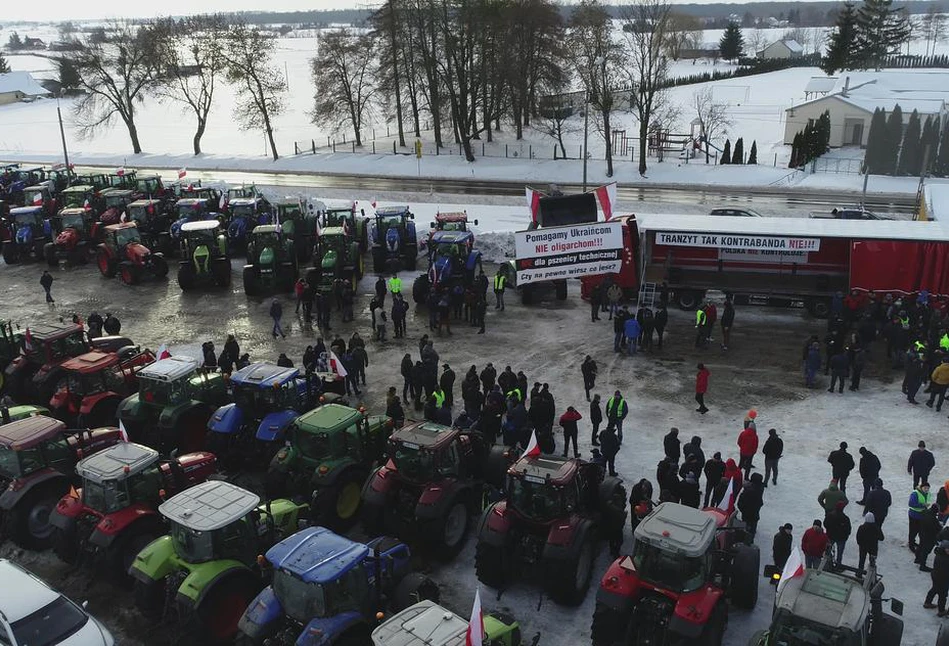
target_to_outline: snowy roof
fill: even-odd
[[[827,93],[833,90],[837,82],[837,77],[812,77],[805,87],[805,94],[820,93]]]
[[[791,52],[799,53],[803,53],[803,46],[794,39],[785,39],[780,42],[783,42]]]
[[[949,221],[949,184],[941,183],[928,182],[925,188],[927,215],[929,219],[944,222]]]
[[[32,76],[29,72],[21,71],[16,71],[3,74],[0,74],[0,94],[9,93],[18,91],[28,96],[44,96],[52,94],[40,85]]]
[[[831,91],[815,77],[807,85],[806,92],[832,92],[831,94],[794,105],[790,110],[817,102],[836,98],[871,114],[877,107],[891,111],[898,103],[904,114],[909,115],[914,109],[923,114],[937,114],[944,110],[949,100],[949,71],[939,70],[908,71],[904,70],[884,70],[877,72],[851,72],[836,78]],[[812,89],[812,84],[819,85],[821,89]]]
[[[227,482],[214,480],[205,482],[182,492],[162,504],[159,508],[160,513],[172,521],[196,531],[213,531],[229,524],[243,517],[258,506],[260,500],[257,495]]]
[[[172,356],[155,362],[141,369],[138,373],[138,377],[160,381],[172,381],[192,372],[196,370],[198,366],[198,361],[193,358],[185,356]]]
[[[82,478],[100,483],[111,480],[115,480],[137,474],[159,460],[159,455],[157,451],[148,447],[132,443],[123,442],[85,458],[77,464],[76,471]]]

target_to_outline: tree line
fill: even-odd
[[[893,7],[893,0],[864,0],[858,9],[853,2],[846,2],[839,12],[821,67],[829,75],[833,75],[837,70],[880,69],[887,57],[899,51],[900,47],[909,39],[912,32],[912,25],[905,10]]]
[[[927,116],[924,122],[916,109],[912,112],[904,127],[902,109],[898,103],[888,115],[882,107],[875,110],[868,134],[864,161],[865,171],[871,174],[917,176],[923,172],[926,163],[926,172],[939,177],[949,177],[949,128],[941,127],[939,117]]]

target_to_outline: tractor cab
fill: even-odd
[[[54,193],[59,193],[71,185],[76,176],[71,166],[67,166],[64,164],[56,164],[46,171],[46,178],[49,182]]]
[[[243,185],[239,187],[229,187],[226,194],[226,199],[229,205],[234,199],[246,199],[263,198],[262,193],[257,189],[255,185],[251,184],[252,185]]]
[[[318,219],[316,214],[312,214],[305,208],[302,200],[297,197],[289,196],[276,200],[274,204],[274,221],[281,226],[286,236],[292,239],[297,261],[307,261],[312,254],[318,227]]]
[[[173,356],[162,359],[143,368],[138,372],[139,384],[139,397],[142,402],[159,407],[174,407],[186,402],[191,398],[191,387],[196,380],[199,385],[208,378],[196,374],[199,366],[198,361],[190,357]]]
[[[579,461],[553,456],[522,457],[508,471],[506,498],[508,502],[507,507],[527,519],[541,523],[547,523],[554,519],[568,516],[583,504],[581,496],[585,493],[581,487]]]
[[[116,224],[122,221],[125,214],[127,206],[134,200],[134,195],[131,190],[120,188],[108,188],[100,192],[100,206],[104,209],[100,216],[100,221],[107,225]]]
[[[51,217],[49,221],[52,235],[57,245],[69,245],[71,241],[74,245],[81,240],[87,240],[96,238],[99,226],[91,210],[79,207],[74,208],[63,208],[58,214]],[[65,232],[68,236],[62,236]]]
[[[303,220],[305,211],[301,200],[295,197],[287,196],[288,197],[279,198],[275,201],[274,206],[277,221],[284,226],[289,233],[292,229],[292,225],[286,227],[286,223],[298,223]]]
[[[155,505],[159,504],[164,479],[157,451],[138,444],[123,442],[82,460],[77,464],[76,472],[82,479],[81,499],[86,507],[103,516],[118,512],[136,503]]]
[[[460,477],[468,475],[474,465],[466,459],[471,453],[465,450],[471,439],[466,435],[462,443],[462,431],[430,422],[420,422],[395,431],[389,439],[388,446],[388,456],[395,469],[405,481],[417,483],[429,483],[447,477]]]
[[[91,209],[95,198],[95,189],[92,185],[81,184],[67,187],[59,193],[59,204],[60,208],[76,208]]]
[[[271,219],[271,207],[268,201],[262,197],[258,196],[244,197],[244,196],[231,198],[228,203],[229,220],[227,230],[228,239],[240,247],[244,247],[254,227],[270,223]]]
[[[410,211],[408,206],[391,206],[389,207],[378,207],[375,211],[375,217],[377,226],[381,231],[385,231],[392,227],[400,228],[404,228],[407,220],[414,219],[414,215]]]
[[[469,231],[469,220],[466,212],[438,212],[435,217],[435,221],[431,222],[430,227],[430,236],[437,231]],[[479,224],[476,218],[472,223],[476,226]]]
[[[88,352],[90,348],[89,344],[86,340],[83,328],[75,323],[65,323],[33,325],[29,327],[31,340],[28,348],[24,336],[20,337],[23,348],[23,355],[28,362],[38,365],[47,365],[67,357],[74,357]]]
[[[38,185],[46,180],[46,172],[42,167],[36,166],[37,167],[17,168],[13,173],[13,177],[12,184],[19,187],[18,190],[23,191],[26,187]]]
[[[432,286],[452,288],[458,286],[464,287],[472,285],[475,277],[482,272],[481,254],[473,250],[474,236],[470,231],[435,231],[431,237],[428,251],[429,257],[428,283]]]
[[[110,187],[108,177],[102,173],[85,173],[74,176],[70,186],[75,186],[79,185],[86,186],[91,186],[95,192],[99,192]]]
[[[156,174],[151,175],[137,176],[135,179],[134,192],[138,195],[145,199],[162,198],[165,193],[164,185],[160,176]]]
[[[373,424],[365,412],[336,403],[327,403],[300,416],[292,423],[287,432],[287,443],[299,454],[305,471],[316,471],[323,476],[347,458],[360,462],[379,453],[384,438],[370,428]],[[277,457],[278,463],[287,457],[285,453]]]
[[[161,200],[155,199],[140,199],[129,203],[126,212],[126,219],[130,222],[135,222],[140,228],[150,228],[155,221],[163,216],[163,204]]]
[[[321,229],[327,227],[349,227],[351,236],[355,234],[354,227],[355,229],[356,209],[355,202],[351,202],[348,206],[327,206],[323,210],[320,217],[320,225]]]
[[[716,517],[705,512],[681,505],[668,505],[659,513],[651,513],[635,528],[632,563],[641,581],[651,587],[682,593],[690,592],[698,589],[711,579],[714,568],[714,555],[718,524]]]
[[[227,238],[221,223],[217,220],[202,220],[204,221],[188,222],[182,225],[181,232],[186,257],[193,258],[197,263],[199,255],[206,260],[210,256],[227,256]]]
[[[296,380],[299,375],[299,370],[295,368],[286,368],[266,363],[255,363],[234,373],[231,378],[235,405],[248,411],[255,417],[262,418],[273,412],[286,408],[294,403],[297,395]]]
[[[196,180],[186,180],[182,178],[165,184],[165,189],[170,195],[173,201],[187,197],[186,192],[201,187],[201,183],[200,179]]]
[[[393,272],[403,269],[413,270],[416,264],[418,251],[418,243],[416,236],[414,217],[408,206],[377,207],[369,236],[372,244],[373,267],[376,272],[389,271]]]
[[[65,373],[48,405],[55,414],[78,422],[79,415],[90,426],[109,424],[114,418],[118,400],[137,390],[137,372],[143,366],[153,362],[155,357],[150,351],[142,351],[132,345],[116,352],[93,351],[68,360],[60,366]]]
[[[181,235],[181,227],[186,223],[202,221],[217,220],[218,214],[211,210],[212,205],[210,200],[206,198],[201,198],[190,197],[179,199],[175,204],[175,209],[177,218],[171,225],[170,230],[171,236],[175,239],[180,239]]]
[[[30,244],[34,238],[42,238],[47,227],[46,214],[42,206],[25,206],[10,209],[10,218],[12,234],[16,242],[23,245]]]
[[[45,183],[27,187],[24,191],[24,205],[41,207],[45,216],[49,217],[55,213],[57,209],[57,201],[52,192],[50,183],[46,182]]]
[[[220,189],[208,186],[201,186],[200,183],[196,184],[193,183],[182,189],[181,195],[181,199],[199,199],[207,201],[209,211],[218,212],[221,206],[221,201],[224,194]]]
[[[129,190],[134,188],[136,184],[136,170],[117,169],[115,172],[106,175],[108,182],[108,186],[115,189]]]
[[[140,231],[134,222],[128,222],[124,223],[110,225],[105,228],[105,244],[118,254],[124,256],[123,250],[130,245],[138,244],[142,244]]]

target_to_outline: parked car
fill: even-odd
[[[82,607],[49,587],[46,583],[10,560],[0,558],[0,580],[3,584],[0,588],[0,643],[15,646],[31,646],[35,644],[58,644],[62,646],[112,646],[115,642],[109,631]]]
[[[760,213],[751,209],[741,208],[717,208],[710,211],[709,215],[716,216],[726,216],[749,217],[762,217]]]

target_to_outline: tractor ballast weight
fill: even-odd
[[[374,217],[370,225],[370,240],[374,271],[378,273],[394,273],[403,269],[412,271],[416,268],[418,252],[418,243],[414,218],[408,206],[397,206],[393,207],[380,207],[376,209]]]
[[[295,253],[293,240],[284,235],[281,225],[260,225],[253,229],[247,248],[247,263],[243,268],[242,277],[245,294],[249,296],[265,295],[269,293],[291,292],[298,275],[297,257]]]

